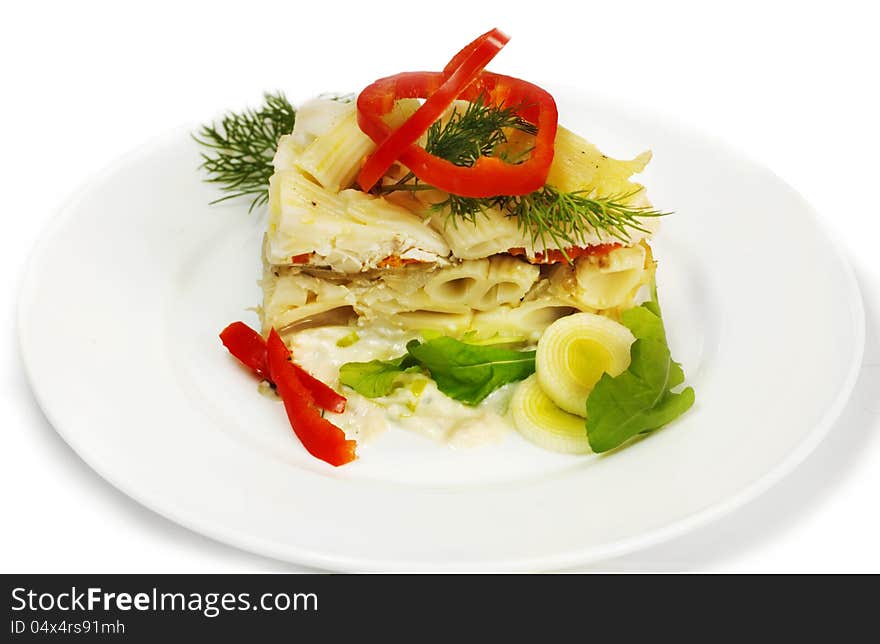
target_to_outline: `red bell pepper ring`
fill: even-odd
[[[346,439],[343,431],[322,417],[309,392],[299,378],[297,371],[291,361],[291,354],[276,331],[271,329],[267,343],[267,351],[269,371],[283,402],[291,427],[307,451],[317,458],[337,467],[352,461],[356,458],[356,441]]]
[[[447,64],[443,70],[444,76],[448,78],[455,72],[474,51],[483,46],[486,41],[490,39],[503,39],[503,43],[498,47],[499,51],[511,38],[496,28],[483,34],[461,49]]]
[[[479,74],[509,40],[508,36],[496,28],[479,37],[459,52],[449,63],[444,71],[444,80],[406,122],[396,130],[390,132],[367,159],[358,175],[358,182],[363,191],[369,191],[388,169],[401,155],[406,148],[415,143],[434,121],[438,120],[444,112],[467,86],[474,81]],[[362,93],[358,99],[358,110],[370,108],[365,103],[370,100],[371,95]],[[364,103],[362,108],[362,96]]]
[[[535,144],[527,160],[518,164],[511,164],[494,157],[479,157],[473,166],[458,166],[444,159],[432,155],[417,145],[410,145],[397,158],[423,182],[441,190],[460,196],[482,198],[503,195],[518,195],[527,194],[543,187],[553,160],[558,114],[554,98],[540,87],[519,79],[483,71],[458,97],[472,102],[482,95],[492,104],[511,106],[522,119],[538,126]],[[358,98],[358,122],[361,130],[379,144],[391,135],[393,129],[381,118],[390,111],[398,99],[430,97],[447,80],[443,72],[407,72],[378,80],[363,90]]]
[[[267,347],[266,342],[260,334],[242,322],[238,321],[230,324],[221,332],[220,337],[224,345],[240,362],[254,371],[259,377],[271,381],[267,358]],[[327,385],[314,377],[295,363],[291,363],[299,379],[310,395],[314,403],[323,409],[337,413],[344,413],[347,400]]]

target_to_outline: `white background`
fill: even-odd
[[[852,400],[831,434],[807,461],[764,496],[713,525],[666,544],[598,565],[597,570],[775,571],[880,571],[880,438],[880,258],[880,198],[877,193],[880,120],[878,14],[873,2],[546,2],[336,2],[298,2],[113,3],[5,3],[0,16],[0,178],[4,203],[0,231],[0,357],[2,385],[0,416],[1,571],[134,572],[291,571],[299,568],[232,549],[186,530],[137,505],[93,473],[57,436],[34,402],[22,372],[15,332],[15,302],[27,252],[52,214],[81,183],[125,151],[179,124],[208,120],[224,110],[258,102],[263,89],[282,89],[298,99],[326,90],[358,90],[365,80],[409,69],[439,69],[462,44],[494,25],[514,36],[491,69],[539,82],[575,84],[617,100],[645,105],[717,135],[770,168],[810,200],[838,234],[856,270],[868,310],[868,340],[864,366]],[[810,368],[810,346],[804,346],[804,363],[790,368]],[[805,316],[821,302],[802,302]]]

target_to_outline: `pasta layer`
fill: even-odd
[[[563,265],[540,268],[510,255],[497,255],[490,258],[462,261],[448,266],[418,265],[348,274],[314,267],[276,266],[266,264],[263,281],[264,299],[261,313],[264,330],[274,327],[283,332],[321,324],[359,322],[414,330],[433,329],[456,335],[474,331],[478,337],[489,338],[498,335],[536,341],[546,327],[560,317],[578,311],[605,312],[615,317],[619,310],[631,305],[639,289],[650,277],[654,265],[647,245],[615,249],[603,258],[581,257],[571,266]]]
[[[299,109],[293,134],[281,138],[274,160],[275,173],[270,182],[268,240],[265,260],[274,265],[306,264],[346,273],[364,272],[381,266],[386,261],[445,263],[486,258],[521,247],[529,257],[561,247],[552,237],[534,242],[530,231],[521,229],[517,221],[497,208],[488,208],[471,221],[449,217],[442,205],[448,195],[423,185],[416,192],[402,191],[379,196],[351,189],[362,161],[375,147],[372,141],[358,129],[355,104],[318,98]],[[562,191],[576,191],[592,196],[623,198],[631,206],[650,206],[644,188],[630,177],[643,170],[651,156],[648,151],[629,161],[614,159],[602,154],[595,145],[563,128],[558,129],[554,161],[547,183]],[[403,122],[419,105],[414,99],[399,100],[386,119],[395,126]],[[648,237],[657,228],[658,218],[643,218],[637,221],[644,230],[628,229],[632,245]],[[587,229],[579,238],[583,247],[616,241],[607,232]],[[396,164],[386,179],[386,185],[408,175],[406,169]]]

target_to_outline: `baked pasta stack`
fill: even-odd
[[[359,128],[354,103],[318,98],[299,108],[293,133],[281,138],[274,160],[275,173],[270,182],[268,231],[265,235],[262,320],[265,333],[273,327],[283,334],[314,326],[354,323],[413,331],[432,330],[453,336],[518,338],[535,343],[552,321],[580,310],[615,317],[632,304],[638,290],[652,279],[654,264],[647,240],[657,218],[643,218],[620,239],[596,228],[582,233],[575,248],[553,238],[540,239],[500,208],[486,207],[474,218],[451,218],[446,194],[433,190],[387,191],[407,170],[396,166],[370,194],[353,187],[364,158],[376,147]],[[546,184],[566,193],[624,195],[628,205],[649,207],[644,188],[629,178],[647,165],[649,152],[629,161],[611,160],[586,140],[561,127],[556,136],[554,161]],[[403,122],[419,103],[403,98],[387,118]],[[528,149],[528,135],[511,131],[506,144]]]

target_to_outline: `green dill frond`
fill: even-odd
[[[464,112],[454,109],[446,122],[436,121],[429,128],[426,135],[425,151],[459,166],[472,166],[479,157],[492,155],[497,146],[507,142],[507,129],[517,129],[534,135],[537,131],[536,127],[516,115],[517,108],[487,105],[485,96],[481,95],[467,106]]]
[[[531,238],[533,245],[546,248],[555,245],[565,254],[565,248],[587,245],[588,236],[594,233],[624,243],[630,243],[632,231],[649,232],[639,219],[665,216],[671,213],[657,211],[647,206],[632,206],[626,202],[639,191],[608,197],[591,197],[583,191],[563,192],[548,185],[539,190],[526,195],[505,198],[502,211],[509,216],[516,218],[520,230]]]
[[[538,248],[558,247],[566,257],[565,248],[587,246],[592,235],[605,236],[609,241],[630,242],[633,231],[649,233],[640,219],[665,216],[671,213],[658,211],[646,206],[633,206],[626,203],[637,191],[612,197],[590,197],[584,191],[562,192],[548,185],[537,191],[522,196],[503,196],[488,198],[472,198],[449,194],[444,201],[434,204],[433,209],[446,215],[445,225],[456,225],[460,221],[475,223],[477,217],[485,214],[488,209],[495,208],[507,216],[515,218],[521,232]]]
[[[475,225],[478,216],[486,216],[486,211],[497,204],[498,199],[485,199],[459,196],[459,195],[448,194],[444,201],[433,204],[431,209],[435,212],[441,212],[446,214],[444,226],[452,225],[457,228],[458,222],[463,221]]]
[[[295,120],[296,110],[282,93],[268,94],[264,96],[264,104],[259,108],[225,115],[218,125],[212,124],[203,126],[193,137],[197,142],[210,150],[201,154],[203,161],[201,166],[209,175],[206,181],[217,184],[226,194],[210,203],[217,203],[237,197],[253,198],[249,210],[268,202],[268,184],[274,170],[272,163],[279,137],[292,132]]]

